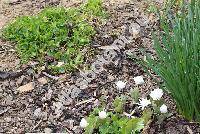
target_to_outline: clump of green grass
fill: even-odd
[[[200,61],[200,2],[194,3],[194,0],[191,5],[187,5],[186,10],[183,10],[182,14],[177,15],[174,20],[170,20],[171,24],[168,24],[166,19],[161,19],[161,26],[164,32],[160,32],[161,40],[156,37],[154,39],[154,47],[157,53],[157,57],[153,59],[148,55],[147,61],[142,62],[146,70],[150,69],[160,76],[164,83],[163,87],[166,89],[175,101],[179,112],[190,121],[195,121],[200,122]]]
[[[26,63],[31,60],[37,60],[43,65],[45,61],[45,57],[52,57],[55,61],[64,62],[63,66],[59,67],[50,64],[49,67],[55,71],[60,72],[71,71],[83,62],[84,55],[80,52],[85,46],[89,44],[92,38],[95,34],[95,31],[92,25],[89,25],[88,18],[96,18],[94,17],[102,18],[105,16],[105,12],[102,6],[102,2],[99,0],[89,0],[88,3],[76,8],[67,8],[69,9],[61,8],[48,8],[41,11],[38,15],[32,16],[25,16],[17,18],[15,21],[7,25],[3,30],[3,37],[8,40],[15,42],[17,44],[16,47],[22,63]]]

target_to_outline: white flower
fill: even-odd
[[[156,89],[155,89],[152,91],[151,91],[150,95],[153,100],[160,100],[163,94],[163,90],[158,88]]]
[[[105,119],[107,117],[107,113],[105,111],[101,111],[100,113],[99,111],[99,118],[101,119]]]
[[[125,88],[126,84],[126,83],[122,81],[118,81],[117,83],[116,81],[117,88],[120,90],[124,88]]]
[[[142,110],[147,106],[152,103],[149,101],[151,100],[147,100],[145,97],[145,99],[143,98],[139,100],[139,104],[138,104],[140,109],[141,107],[142,109]]]
[[[139,85],[144,84],[144,81],[142,76],[138,76],[133,78],[135,82],[136,85]]]
[[[167,113],[168,111],[167,107],[164,103],[160,108],[160,112],[163,113]]]
[[[80,127],[83,128],[87,127],[89,125],[87,121],[83,118],[82,118],[80,123]]]

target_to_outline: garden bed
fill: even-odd
[[[106,109],[111,109],[112,101],[120,94],[129,94],[131,88],[135,88],[134,77],[143,75],[145,83],[138,87],[142,97],[145,97],[154,89],[159,87],[144,71],[141,66],[134,62],[128,57],[128,53],[134,53],[139,57],[143,57],[139,50],[140,47],[147,48],[150,53],[154,53],[152,45],[152,37],[150,36],[152,31],[159,28],[158,19],[153,14],[147,12],[149,2],[132,0],[131,1],[105,1],[104,5],[107,11],[110,15],[105,24],[99,25],[93,24],[97,33],[92,40],[91,44],[87,49],[92,50],[92,54],[87,54],[83,67],[91,64],[98,60],[98,56],[103,55],[106,50],[113,49],[111,45],[121,36],[130,37],[129,29],[132,24],[138,25],[140,31],[139,36],[134,37],[130,42],[121,47],[117,54],[115,62],[106,64],[103,71],[97,75],[89,84],[86,89],[82,90],[76,99],[59,99],[70,85],[76,85],[78,80],[81,76],[78,69],[70,73],[55,75],[41,67],[36,73],[34,68],[38,67],[38,61],[33,61],[21,65],[15,49],[15,44],[4,40],[0,39],[0,122],[0,133],[14,133],[37,132],[43,132],[76,133],[76,134],[84,132],[79,126],[81,119],[89,115],[92,110],[98,106],[103,95],[106,103]],[[48,2],[35,1],[35,2],[19,0],[11,0],[7,3],[5,0],[1,3],[0,16],[0,29],[18,16],[36,14],[45,7],[50,6],[55,6],[76,7],[82,3],[79,1],[73,1],[66,2],[55,0]],[[193,134],[200,133],[200,126],[195,123],[191,123],[180,117],[176,111],[176,107],[174,103],[166,93],[164,99],[172,115],[159,124],[152,119],[143,132],[148,134],[167,133],[171,134],[186,133]],[[119,91],[116,87],[115,81],[123,80],[127,82],[126,87],[123,91]],[[126,104],[125,109],[125,113],[132,113],[131,105]],[[22,93],[18,89],[27,83],[28,85]],[[157,3],[159,7],[163,3]]]

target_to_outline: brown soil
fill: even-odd
[[[126,89],[123,92],[123,94],[128,94],[130,87],[134,87],[133,77],[140,75],[143,75],[145,79],[145,84],[139,87],[142,96],[146,96],[151,90],[157,87],[156,83],[153,82],[151,78],[146,75],[140,66],[139,66],[131,60],[127,58],[127,50],[136,54],[142,56],[139,50],[140,47],[144,47],[153,52],[151,38],[150,34],[153,29],[157,28],[157,19],[151,14],[147,14],[145,11],[147,5],[148,5],[146,1],[137,0],[113,0],[111,1],[105,1],[104,4],[111,15],[111,16],[105,25],[97,27],[99,32],[99,33],[94,39],[91,45],[93,48],[97,50],[98,54],[102,54],[102,50],[98,49],[99,47],[111,45],[117,37],[113,36],[111,34],[128,36],[127,29],[132,22],[136,22],[140,25],[141,29],[140,37],[133,40],[123,48],[119,54],[118,61],[114,64],[107,65],[105,71],[97,76],[97,78],[91,82],[88,88],[82,91],[78,98],[67,102],[63,102],[59,100],[59,95],[70,85],[75,84],[75,82],[79,76],[79,72],[63,75],[61,75],[64,79],[57,81],[45,76],[40,72],[34,72],[34,63],[30,63],[27,65],[20,65],[20,61],[15,51],[15,44],[0,39],[0,75],[5,75],[4,71],[10,71],[10,73],[23,72],[15,77],[10,77],[0,81],[0,133],[14,133],[37,132],[47,132],[51,130],[53,132],[82,133],[82,131],[79,127],[80,119],[88,114],[97,104],[98,100],[101,95],[108,96],[115,96],[120,93],[115,88],[114,80],[126,80],[128,84]],[[50,6],[63,6],[67,7],[71,6],[75,6],[81,3],[81,1],[75,0],[68,1],[60,0],[39,0],[35,1],[27,0],[1,0],[0,7],[0,29],[15,18],[22,15],[32,15],[37,13],[45,7]],[[187,133],[192,134],[200,133],[200,128],[198,124],[188,122],[179,117],[175,111],[175,105],[167,95],[165,97],[170,110],[170,112],[175,114],[160,124],[153,120],[149,127],[143,132],[150,134],[172,134]],[[15,89],[30,82],[34,82],[34,89],[28,92],[20,93]],[[92,98],[96,99],[94,101],[82,104],[78,104],[83,101],[91,99]],[[92,63],[96,58],[88,59],[88,63]],[[48,82],[41,83],[40,78],[44,78]],[[110,100],[114,99],[111,97],[106,100],[109,106]],[[121,27],[125,25],[125,29]],[[127,112],[131,111],[127,108]]]

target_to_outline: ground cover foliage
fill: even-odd
[[[31,60],[36,60],[43,64],[44,64],[46,57],[50,57],[53,60],[62,63],[61,65],[57,66],[53,64],[49,64],[49,68],[53,70],[54,72],[63,73],[66,71],[71,71],[83,62],[84,57],[81,51],[82,51],[83,47],[88,45],[90,43],[91,39],[96,33],[93,26],[89,23],[95,18],[105,18],[106,14],[102,6],[102,2],[99,0],[90,0],[85,4],[83,4],[78,7],[67,8],[47,8],[42,11],[37,15],[33,16],[25,16],[19,17],[15,20],[6,26],[3,31],[3,37],[8,40],[15,42],[17,45],[16,47],[22,63],[26,63]]]
[[[116,134],[118,133],[123,134],[127,134],[131,133],[136,134],[140,133],[142,129],[144,129],[147,124],[148,124],[153,112],[149,109],[145,109],[142,113],[141,111],[141,117],[137,117],[132,115],[133,114],[127,115],[123,115],[124,111],[124,107],[128,96],[122,96],[114,98],[116,99],[113,102],[113,109],[106,113],[104,110],[104,108],[95,108],[90,114],[87,118],[88,124],[88,125],[85,129],[85,134],[99,133],[100,134]],[[104,112],[105,112],[105,116],[101,115],[103,111]],[[133,101],[134,101],[132,97],[130,100]],[[102,106],[105,105],[107,104],[102,104]],[[133,93],[134,95],[136,94],[134,93]]]

